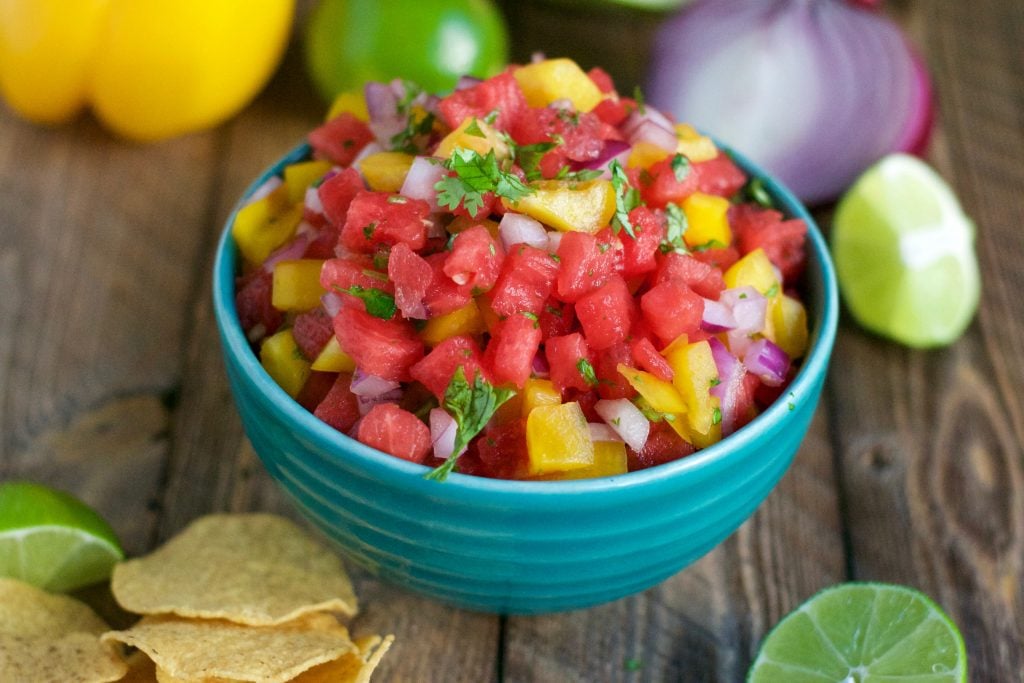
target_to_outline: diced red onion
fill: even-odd
[[[327,292],[321,296],[321,304],[328,316],[333,319],[341,309],[343,303],[340,295],[336,292]]]
[[[269,178],[254,190],[244,205],[251,204],[266,197],[279,187],[283,182],[282,177],[274,175]]]
[[[897,24],[883,13],[865,9],[862,4],[840,0],[786,1],[715,0],[694,2],[662,24],[655,39],[645,91],[649,101],[737,148],[792,189],[805,202],[818,203],[837,197],[870,165],[888,153],[899,151],[923,152],[933,123],[933,93],[926,69]]]
[[[383,396],[401,387],[399,382],[382,378],[378,376],[366,373],[357,368],[353,375],[350,387],[350,391],[355,395],[370,398],[375,398]]]
[[[609,166],[613,160],[619,161],[620,165],[625,166],[632,149],[630,144],[621,140],[608,140],[605,143],[598,157],[591,161],[587,162],[579,167],[591,170],[602,170],[601,178],[607,179],[611,179],[611,172]]]
[[[297,235],[291,240],[271,253],[262,265],[263,270],[267,272],[272,273],[276,265],[283,261],[300,259],[311,241],[311,233],[307,232]]]
[[[532,376],[543,379],[550,377],[550,368],[545,356],[541,353],[538,353],[533,359],[531,367],[531,372]]]
[[[364,88],[364,92],[369,118],[369,125],[378,141],[386,143],[405,129],[407,124],[407,118],[399,112],[398,104],[401,94],[397,92],[392,83],[368,82]]]
[[[639,109],[634,110],[623,123],[621,127],[622,134],[629,138],[639,126],[647,122],[651,122],[665,129],[674,129],[674,124],[668,116],[657,108],[652,106],[645,106],[642,111]]]
[[[310,187],[306,189],[304,200],[304,205],[307,211],[315,214],[322,215],[324,212],[322,201],[319,195],[318,187]]]
[[[548,247],[548,232],[540,222],[526,215],[508,211],[502,218],[499,224],[499,236],[506,251],[510,250],[513,245],[523,243],[543,249]]]
[[[768,339],[762,338],[751,342],[743,357],[743,364],[748,370],[756,375],[768,386],[779,386],[785,381],[790,365],[790,358],[782,349]]]
[[[635,451],[640,451],[646,443],[650,432],[650,423],[638,408],[627,399],[602,399],[596,402],[594,409],[610,428],[617,433],[628,446]]]
[[[737,405],[738,397],[746,370],[741,361],[737,358],[715,337],[710,337],[709,343],[719,376],[719,383],[710,389],[710,393],[719,399],[719,406],[722,418],[722,436],[730,434],[735,430],[737,422]]]
[[[596,442],[623,442],[622,437],[608,425],[604,423],[588,423],[588,428],[590,435],[591,441]]]
[[[562,232],[555,230],[548,232],[547,239],[547,250],[551,253],[557,253],[562,239],[564,235]]]
[[[749,285],[723,290],[718,301],[730,309],[735,321],[734,330],[740,333],[751,334],[760,332],[764,329],[766,321],[767,303],[765,296]]]
[[[639,123],[633,130],[629,137],[630,143],[635,145],[641,142],[645,142],[653,145],[667,152],[673,153],[677,150],[679,140],[674,130],[666,128],[651,120],[646,120]]]
[[[414,158],[400,190],[401,194],[410,198],[424,200],[430,205],[432,214],[441,210],[437,202],[437,191],[434,186],[446,175],[446,170],[441,164],[441,159],[419,156]]]
[[[713,333],[718,333],[733,329],[736,325],[736,320],[732,312],[729,307],[719,301],[710,300],[705,298],[702,318],[701,329]]]
[[[429,420],[433,450],[435,457],[443,459],[447,459],[453,453],[457,431],[457,423],[446,411],[440,408],[433,408],[429,414]],[[462,452],[466,452],[464,447]]]

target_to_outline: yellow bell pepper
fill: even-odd
[[[465,118],[458,127],[443,138],[435,151],[435,156],[442,158],[450,158],[456,149],[465,149],[474,151],[484,157],[493,150],[497,159],[503,159],[509,156],[509,146],[496,130],[481,119],[473,118]]]
[[[354,359],[342,350],[336,336],[332,335],[315,360],[312,362],[311,369],[315,371],[330,372],[354,372],[356,365]]]
[[[710,393],[711,388],[719,381],[718,371],[708,341],[701,341],[683,345],[672,344],[662,352],[673,371],[673,383],[685,402],[687,408],[686,413],[691,441],[697,445],[704,447],[721,439],[719,399]]]
[[[527,417],[526,434],[528,457],[528,474],[534,476],[588,467],[594,464],[594,447],[583,411],[577,402],[535,407]]]
[[[683,154],[692,162],[708,161],[718,156],[719,152],[713,141],[708,137],[702,135],[689,124],[676,124],[675,129],[679,140],[677,152]]]
[[[660,379],[652,374],[620,363],[617,367],[618,371],[655,411],[668,414],[684,414],[687,409],[684,399],[673,384]]]
[[[272,277],[272,304],[277,310],[296,312],[307,311],[319,305],[325,290],[320,283],[320,274],[324,261],[317,259],[298,259],[278,262],[274,267]]]
[[[242,207],[237,211],[232,226],[232,236],[245,261],[251,265],[260,265],[277,248],[282,245],[294,235],[303,215],[303,203],[290,204],[288,200],[289,192],[287,185],[283,183],[267,195]]]
[[[562,232],[577,231],[593,234],[607,226],[615,211],[615,192],[610,180],[595,179],[581,182],[558,180],[537,181],[531,184],[532,192],[515,202],[503,198],[502,202],[506,207],[529,216]]]
[[[687,220],[687,229],[683,236],[688,247],[695,248],[706,246],[726,247],[733,241],[727,215],[731,203],[725,198],[700,192],[695,192],[682,201],[682,208]]]
[[[403,184],[414,159],[412,155],[401,152],[385,151],[366,156],[357,165],[370,189],[375,191],[392,192],[398,192]]]
[[[30,121],[53,124],[69,121],[86,105],[115,133],[136,141],[153,141],[212,127],[237,113],[260,91],[278,65],[291,30],[295,0],[171,0],[5,0],[0,3],[0,92],[13,110]]]
[[[319,160],[312,160],[287,165],[283,171],[284,183],[287,188],[289,202],[293,204],[304,200],[306,191],[314,183],[322,178],[332,167],[331,162]]]
[[[446,314],[433,318],[428,319],[420,332],[420,336],[426,344],[432,347],[450,337],[458,335],[474,335],[481,334],[488,330],[475,300],[471,299],[467,304]]]
[[[290,328],[276,333],[263,341],[260,350],[260,356],[261,364],[274,381],[286,391],[293,398],[299,394],[309,377],[311,370],[311,364],[303,356],[295,340]]]
[[[628,462],[626,449],[624,444],[620,442],[594,442],[594,463],[586,467],[543,475],[537,478],[549,481],[573,480],[622,475],[628,471]]]
[[[778,299],[777,305],[773,306],[770,311],[774,336],[772,341],[786,352],[793,359],[802,357],[807,349],[809,335],[806,309],[800,301],[783,293]]]
[[[528,417],[532,410],[540,406],[546,406],[557,405],[561,403],[561,394],[550,380],[530,377],[526,380],[521,395],[523,399],[521,405],[521,417]]]
[[[630,168],[639,168],[648,169],[656,163],[669,157],[670,153],[661,147],[652,143],[643,141],[639,141],[633,145],[627,160],[626,166]]]
[[[723,276],[727,289],[742,286],[749,286],[769,297],[779,293],[780,289],[780,284],[772,264],[763,249],[759,247],[745,255],[728,268]]]
[[[515,70],[514,75],[530,107],[544,107],[559,99],[569,99],[578,112],[589,112],[600,103],[604,96],[591,78],[573,61],[567,58],[556,58],[529,64]]]

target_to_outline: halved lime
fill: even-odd
[[[833,218],[831,246],[841,293],[851,313],[864,328],[912,347],[923,348],[945,346],[960,337],[977,311],[980,291],[980,276],[974,248],[975,227],[947,183],[927,163],[906,154],[891,154],[868,169],[841,199]]]
[[[967,657],[964,642],[956,626],[937,604],[921,592],[905,586],[864,582],[849,582],[825,589],[812,597],[783,619],[766,637],[748,675],[748,683],[947,683],[967,681]]]
[[[19,579],[50,591],[69,591],[109,578],[113,565],[124,557],[124,553],[110,525],[87,505],[70,495],[39,484],[27,482],[0,483],[0,575]]]

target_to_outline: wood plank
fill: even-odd
[[[936,167],[953,183],[968,213],[977,220],[979,255],[985,280],[980,315],[965,338],[947,350],[911,352],[868,336],[847,322],[840,334],[835,374],[860,380],[830,385],[842,467],[843,498],[851,536],[853,574],[858,578],[894,581],[920,587],[939,601],[959,624],[967,642],[972,680],[1015,680],[1024,669],[1021,645],[1024,628],[1024,600],[1019,589],[1024,581],[1024,433],[1019,388],[1024,376],[1021,342],[1024,302],[1020,297],[1024,248],[1018,234],[1024,215],[1019,193],[1024,179],[1019,160],[1024,152],[1024,57],[1019,48],[1024,9],[1019,3],[988,1],[969,4],[904,5],[900,12],[935,75],[940,102],[940,131],[930,153]]]

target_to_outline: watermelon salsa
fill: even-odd
[[[619,95],[603,70],[584,71],[569,59],[547,59],[513,67],[488,80],[466,79],[448,96],[428,95],[409,82],[370,83],[363,93],[339,96],[326,122],[309,134],[310,159],[293,164],[259,188],[236,214],[231,231],[243,261],[235,297],[240,322],[267,372],[283,389],[323,422],[375,449],[431,467],[430,477],[443,479],[450,471],[506,479],[569,479],[616,475],[681,458],[736,431],[784,392],[808,343],[806,310],[794,289],[805,262],[805,224],[776,211],[759,178],[750,178],[707,137],[634,98]]]

